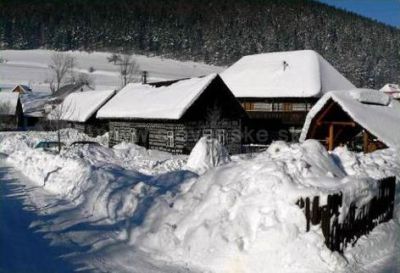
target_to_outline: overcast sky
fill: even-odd
[[[400,27],[400,0],[319,0],[319,1],[351,11],[377,20],[394,26]]]

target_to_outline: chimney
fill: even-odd
[[[142,84],[147,84],[147,80],[148,72],[146,71],[142,71]]]
[[[283,61],[283,68],[284,72],[289,65],[286,61]]]

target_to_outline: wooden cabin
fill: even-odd
[[[27,94],[32,93],[32,89],[29,86],[25,85],[18,85],[13,89],[12,90],[13,93],[23,94]]]
[[[6,92],[0,92],[0,131],[18,130],[23,129],[24,119],[21,102],[18,93]]]
[[[267,142],[274,140],[281,139],[288,141],[298,138],[307,113],[323,94],[331,90],[338,90],[355,89],[354,85],[342,75],[317,52],[310,50],[268,53],[247,56],[243,57],[221,74],[222,78],[246,111],[250,118],[245,126],[256,134],[261,130],[267,131],[270,136]],[[252,137],[247,142],[263,144],[257,137]]]
[[[355,151],[372,152],[379,149],[390,147],[400,147],[400,103],[383,93],[375,90],[361,89],[356,90],[328,92],[312,109],[308,115],[301,135],[300,140],[311,139],[316,139],[323,143],[326,147],[330,151],[339,146],[346,146],[351,150]]]
[[[61,122],[63,127],[73,128],[88,135],[93,137],[104,134],[109,130],[107,121],[96,119],[97,111],[115,95],[116,91],[114,90],[106,90],[104,91],[92,91],[72,93],[65,97],[62,103],[56,107],[48,116],[49,122]]]
[[[242,121],[246,114],[229,89],[218,75],[213,74],[208,76],[164,83],[154,84],[129,84],[118,92],[119,93],[98,111],[97,118],[101,120],[108,120],[110,125],[110,146],[123,142],[128,142],[137,144],[147,148],[170,152],[176,154],[188,154],[203,135],[212,138],[216,138],[227,148],[230,153],[239,153],[241,146],[241,127]]]

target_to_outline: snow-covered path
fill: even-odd
[[[25,188],[15,181],[22,179],[28,179],[4,163],[4,155],[0,154],[0,256],[0,272],[3,273],[27,272],[32,273],[54,273],[73,272],[73,267],[64,260],[58,257],[65,254],[65,250],[59,247],[50,247],[49,242],[42,237],[42,234],[35,232],[35,230],[28,228],[33,221],[39,220],[37,215],[32,212],[23,209],[22,200],[25,191],[30,189]]]

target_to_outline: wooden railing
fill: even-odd
[[[311,225],[316,225],[320,224],[325,240],[327,247],[333,251],[343,252],[343,249],[349,244],[354,245],[358,238],[368,233],[379,224],[390,220],[393,216],[396,179],[395,177],[389,177],[376,182],[379,184],[379,193],[368,203],[361,207],[357,208],[355,202],[351,203],[350,207],[346,215],[342,216],[343,221],[339,222],[340,208],[343,203],[343,197],[342,193],[332,194],[327,197],[327,204],[323,206],[319,205],[320,198],[316,195],[312,200],[309,198],[300,198],[296,204],[303,209],[306,217],[306,228],[308,232]]]

